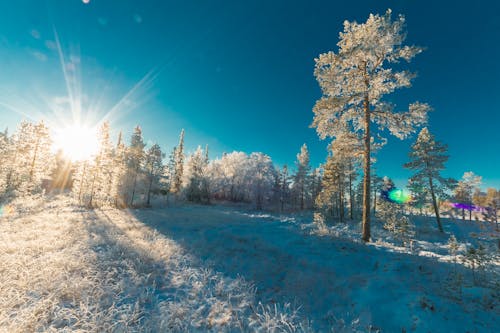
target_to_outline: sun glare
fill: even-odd
[[[61,129],[56,132],[54,139],[54,148],[57,150],[61,149],[67,157],[74,161],[83,160],[90,158],[94,154],[96,153],[98,147],[96,130],[93,128],[83,126],[73,125]]]

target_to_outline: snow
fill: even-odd
[[[377,222],[373,224],[373,243],[366,245],[359,241],[359,225],[352,223],[328,226],[326,236],[316,235],[311,214],[281,215],[248,211],[235,207],[190,205],[138,210],[97,209],[90,211],[77,207],[62,196],[48,201],[36,200],[11,203],[13,213],[0,218],[0,331],[62,330],[103,331],[252,331],[419,332],[494,332],[500,313],[497,296],[490,287],[470,284],[470,272],[452,263],[446,249],[449,233],[453,231],[460,243],[469,242],[468,233],[476,231],[472,222],[460,223],[444,218],[445,236],[435,237],[431,218],[416,218],[418,240],[413,251],[396,244]],[[461,299],[450,286],[450,273],[454,268],[465,274]]]

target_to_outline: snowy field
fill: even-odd
[[[378,224],[374,224],[373,243],[365,245],[358,241],[359,227],[353,224],[331,226],[320,235],[316,234],[311,215],[283,216],[255,213],[236,208],[216,206],[182,206],[137,210],[98,209],[86,210],[73,204],[65,196],[50,199],[17,201],[4,208],[0,223],[0,332],[60,331],[167,332],[188,331],[341,332],[496,332],[500,313],[498,286],[492,285],[499,272],[498,256],[485,270],[476,272],[477,283],[473,283],[472,272],[448,254],[447,243],[451,232],[455,234],[463,251],[471,233],[478,235],[486,233],[475,223],[444,220],[446,235],[437,237],[432,219],[417,219],[417,239],[410,249],[397,246]],[[460,284],[453,277],[462,276]]]

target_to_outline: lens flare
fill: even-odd
[[[480,211],[484,210],[484,207],[478,206],[462,203],[456,203],[450,202],[449,205],[454,208],[458,209],[462,209],[470,211]]]
[[[387,194],[387,197],[389,201],[400,204],[408,203],[411,199],[411,195],[406,191],[401,189],[394,188],[390,190],[389,190]]]

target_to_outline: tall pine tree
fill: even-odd
[[[447,179],[441,176],[440,172],[445,169],[445,164],[449,157],[447,154],[447,146],[436,140],[427,128],[423,128],[420,132],[416,141],[412,146],[409,155],[410,161],[403,166],[415,172],[410,181],[421,186],[424,197],[427,193],[431,199],[439,231],[443,232],[439,211],[438,198],[446,195],[446,191],[453,187],[454,183],[452,179]]]
[[[346,128],[359,134],[363,141],[363,190],[362,239],[367,243],[370,239],[370,179],[372,139],[372,123],[378,125],[373,129],[388,130],[393,135],[401,139],[405,138],[414,131],[416,126],[426,123],[429,105],[416,102],[410,105],[408,112],[395,112],[395,106],[383,100],[383,96],[403,87],[409,87],[415,75],[407,71],[394,71],[390,65],[402,59],[408,61],[421,52],[421,48],[403,45],[406,35],[404,28],[404,17],[400,16],[394,22],[391,17],[391,12],[389,9],[384,16],[371,14],[366,22],[361,24],[347,21],[344,22],[344,30],[339,36],[338,53],[330,52],[322,54],[316,60],[315,75],[324,95],[315,105],[313,125],[322,139],[329,137],[334,138]]]

